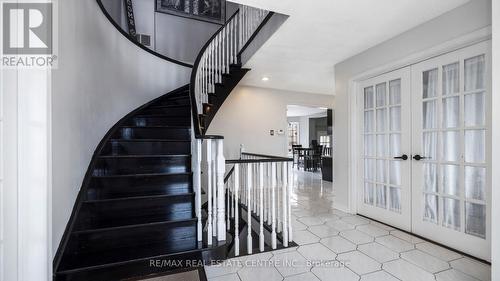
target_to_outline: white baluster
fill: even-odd
[[[222,74],[224,74],[226,69],[226,58],[225,60],[226,54],[226,31],[224,28],[221,32],[222,36],[222,55]]]
[[[225,30],[226,34],[226,73],[229,73],[230,71],[230,35],[231,37],[230,30],[230,26],[226,26]]]
[[[247,246],[247,252],[248,254],[252,254],[252,238],[251,234],[252,230],[251,211],[251,199],[252,179],[252,164],[247,164],[247,216]]]
[[[207,224],[208,222],[207,231],[207,239],[208,239],[207,243],[208,245],[212,245],[212,151],[211,153],[212,147],[211,140],[209,139],[207,140],[206,149],[207,172],[207,195],[208,209],[208,213]]]
[[[272,177],[271,175],[272,183],[272,187],[271,185],[272,191],[272,241],[272,249],[276,249],[277,245],[276,228],[276,203],[275,205],[276,199],[275,191],[276,187],[276,163],[272,163]]]
[[[236,59],[237,51],[238,33],[238,17],[235,17],[234,21],[233,19],[233,33],[234,37],[233,48],[233,63],[235,64],[237,63]]]
[[[233,56],[232,58],[233,51],[234,33],[234,17],[229,23],[229,29],[228,27],[229,37],[229,53],[228,51],[229,56],[229,60],[228,73],[230,65],[233,63]]]
[[[258,212],[259,208],[258,210],[258,189],[256,188],[254,188],[253,193],[252,192],[254,200],[253,201],[253,209],[255,214],[259,215]],[[254,184],[255,183],[257,183],[258,170],[255,166],[255,168],[252,175]]]
[[[239,27],[239,35],[238,50],[241,50],[242,46],[243,36],[243,17],[244,9],[241,9],[239,15],[238,19]]]
[[[240,173],[239,164],[235,164],[234,177],[234,185],[235,199],[234,203],[235,207],[234,211],[235,213],[235,229],[234,233],[235,245],[235,256],[239,256],[239,193],[240,177]]]
[[[268,207],[267,205],[268,212],[268,216],[267,220],[268,224],[272,224],[272,181],[272,163],[268,163],[268,178],[267,176],[268,188],[267,190],[268,194]]]
[[[223,50],[224,52],[223,45],[223,33],[220,33],[219,40],[220,57],[219,66],[219,72],[220,78],[219,82],[222,83],[222,75],[224,70],[223,59]]]
[[[231,206],[232,204],[231,211],[231,218],[234,218],[235,209],[234,198],[236,197],[235,194],[234,186],[235,172],[237,171],[233,171],[233,176],[230,178],[232,190],[231,195]]]
[[[218,211],[218,191],[217,180],[218,176],[217,169],[217,144],[215,140],[213,140],[212,143],[212,186],[213,190],[212,194],[213,202],[213,214],[212,219],[213,217],[213,224],[212,222],[213,228],[213,236],[217,238],[218,226],[217,228],[218,215],[217,217]]]
[[[263,199],[264,181],[264,163],[260,163],[259,166],[259,199],[260,197],[259,204],[260,222],[259,243],[259,248],[262,253],[264,250],[264,240],[263,223],[264,219],[263,215],[264,203]]]
[[[280,205],[281,197],[281,190],[282,180],[280,170],[279,168],[281,163],[276,163],[277,167],[277,181],[276,192],[277,197],[276,201],[277,217],[277,233],[281,232],[281,203]]]
[[[283,172],[282,179],[282,199],[283,215],[282,224],[283,222],[282,228],[283,247],[288,247],[288,230],[287,219],[288,221],[287,212],[288,207],[287,196],[288,176],[287,174],[288,164],[287,162],[283,162],[282,167],[283,169],[282,174]]]
[[[216,179],[217,185],[217,211],[218,209],[217,218],[217,227],[218,241],[226,241],[226,228],[225,213],[226,215],[225,206],[225,187],[224,183],[225,165],[225,159],[223,153],[223,139],[218,139],[220,140],[216,140],[217,150],[216,162],[217,180]]]
[[[291,208],[291,197],[293,181],[293,171],[292,162],[288,162],[288,180],[287,191],[288,189],[287,196],[288,218],[288,241],[291,242],[293,241],[292,221]]]
[[[196,139],[195,142],[194,164],[194,171],[193,184],[196,196],[195,200],[195,204],[197,220],[197,239],[201,243],[203,234],[202,224],[201,197],[201,169],[202,147],[202,143],[201,139]]]
[[[226,213],[227,213],[226,218],[227,218],[226,225],[226,230],[230,230],[230,220],[232,211],[231,208],[231,202],[232,202],[231,198],[232,194],[230,191],[230,181],[228,178],[228,182],[225,184],[226,196],[226,208],[227,206]]]
[[[213,40],[210,45],[210,60],[209,64],[210,82],[210,92],[213,93],[215,92],[215,75],[214,71],[215,67],[215,55],[214,46],[215,44]]]

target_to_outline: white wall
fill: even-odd
[[[500,120],[500,1],[493,1],[492,17],[493,21],[493,48],[493,76],[492,115],[494,125],[492,131],[492,143],[496,144],[500,143]],[[492,207],[492,218],[500,218],[500,189],[498,188],[500,185],[500,147],[497,145],[493,145],[492,149],[493,163],[492,171],[493,176],[492,181]],[[494,219],[492,222],[492,280],[500,280],[500,223],[498,219]]]
[[[175,65],[162,60],[139,48],[121,35],[103,14],[95,1],[65,0],[59,2],[59,68],[53,71],[52,113],[53,165],[53,188],[52,192],[53,208],[53,253],[55,253],[69,218],[84,176],[95,148],[105,134],[118,120],[137,107],[159,96],[188,83],[190,69]]]
[[[243,86],[238,86],[233,91],[220,109],[209,127],[208,134],[222,135],[225,137],[224,152],[227,159],[234,159],[239,156],[239,148],[240,144],[244,144],[246,151],[271,155],[282,156],[287,156],[287,118],[286,113],[288,104],[301,105],[316,107],[325,107],[332,108],[334,104],[334,97],[330,95],[322,95],[278,90]],[[280,129],[284,130],[285,134],[281,135],[270,136],[269,131],[274,129],[276,133]]]
[[[488,26],[491,24],[491,0],[475,0],[466,4],[412,29],[400,35],[367,50],[340,63],[335,66],[336,102],[334,123],[336,144],[334,172],[336,176],[335,180],[337,204],[338,208],[348,210],[349,200],[349,179],[350,171],[349,166],[351,159],[349,155],[351,151],[350,130],[351,126],[350,107],[348,94],[349,80],[357,75],[369,70],[397,61],[445,42]]]
[[[220,24],[197,20],[159,12],[155,12],[155,4],[156,0],[134,0],[133,3],[136,28],[138,34],[151,35],[151,45],[149,48],[161,54],[173,59],[188,63],[193,64],[201,48],[206,42],[221,26]],[[109,14],[122,26],[123,30],[128,31],[123,4],[123,0],[101,0]],[[226,2],[226,17],[228,18],[234,14],[238,8],[237,4],[230,2]]]

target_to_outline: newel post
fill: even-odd
[[[225,159],[223,153],[223,139],[216,140],[217,145],[216,168],[217,178],[216,182],[217,192],[217,229],[218,241],[225,241],[226,237],[225,202],[225,187],[224,183],[225,169]]]

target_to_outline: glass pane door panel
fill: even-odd
[[[442,145],[441,150],[442,154],[441,161],[452,162],[460,161],[461,156],[460,139],[460,131],[446,131],[442,133]]]
[[[465,91],[471,91],[485,88],[485,77],[486,75],[485,58],[484,54],[479,56],[473,57],[465,60],[464,65],[465,87]]]
[[[465,219],[466,227],[466,233],[483,238],[485,238],[486,234],[486,206],[481,204],[466,202],[465,207],[465,211],[466,215]]]
[[[455,128],[459,126],[459,98],[460,97],[456,96],[455,97],[451,97],[443,99],[443,125],[442,123],[443,128]]]
[[[401,129],[401,108],[400,106],[390,107],[389,119],[390,121],[390,131],[400,131]]]
[[[486,168],[482,167],[466,166],[465,169],[465,186],[466,198],[469,199],[480,200],[484,201],[486,192]]]
[[[372,157],[376,155],[375,152],[376,142],[375,135],[366,135],[364,136],[365,140],[364,139],[365,143],[364,149],[365,151],[365,156],[369,156]]]
[[[423,153],[423,156],[430,160],[437,160],[437,151],[438,137],[438,133],[436,132],[424,132],[423,135],[423,145],[422,149]]]
[[[390,145],[389,143],[390,155],[392,157],[396,157],[402,155],[401,148],[401,134],[391,134],[390,137]]]
[[[443,78],[443,84],[442,82],[443,88],[443,95],[449,95],[454,94],[459,92],[459,62],[451,64],[444,66],[443,65],[443,70],[442,74]]]
[[[437,164],[425,163],[423,165],[424,185],[424,190],[425,192],[436,193],[438,192],[437,183]]]
[[[438,207],[438,203],[437,196],[430,194],[424,194],[424,220],[426,220],[432,222],[437,223],[438,213],[437,215]]]
[[[376,178],[377,182],[381,183],[385,183],[386,181],[386,174],[387,176],[386,169],[387,171],[386,165],[386,161],[384,160],[377,160],[376,168],[376,172],[377,176]]]
[[[389,82],[389,104],[392,105],[397,105],[401,104],[401,79],[397,79]]]
[[[446,195],[460,196],[460,167],[457,165],[441,165],[441,171],[440,175],[441,180],[440,180],[442,188],[442,193]]]
[[[365,111],[364,116],[364,131],[368,133],[369,132],[374,132],[374,128],[375,128],[374,124],[375,118],[374,120],[375,114],[373,110],[368,110],[370,111]]]
[[[444,197],[443,200],[443,226],[457,230],[460,230],[460,200],[453,199]]]
[[[479,126],[484,126],[486,117],[485,110],[485,92],[476,93],[470,94],[465,95],[465,108],[464,113],[465,125],[466,127]]]
[[[390,187],[390,210],[396,212],[400,212],[401,210],[401,188],[394,187]]]
[[[376,160],[372,159],[366,159],[365,162],[365,170],[364,168],[365,174],[365,179],[368,181],[376,182],[375,170],[375,166]]]
[[[437,102],[436,100],[432,100],[430,101],[425,101],[423,105],[423,128],[426,129],[432,129],[437,128]]]
[[[364,108],[367,109],[374,108],[374,98],[373,87],[368,87],[364,89]]]
[[[381,109],[377,109],[376,112],[376,121],[377,119],[376,126],[376,131],[379,132],[385,132],[387,128],[387,109],[385,108]]]
[[[377,136],[376,134],[377,142],[377,152],[376,156],[379,157],[385,157],[387,154],[386,149],[387,151],[387,135],[383,134],[378,134]]]
[[[485,130],[465,130],[465,161],[469,163],[485,163],[485,149],[486,145],[485,140]]]
[[[377,107],[381,107],[386,106],[386,83],[381,83],[376,86],[376,105]]]
[[[389,182],[391,185],[400,186],[401,184],[401,162],[399,161],[389,161]]]
[[[437,95],[437,87],[438,73],[438,69],[434,69],[426,71],[423,74],[423,97],[424,99],[434,97]]]
[[[376,188],[376,206],[380,208],[387,208],[386,199],[386,187],[387,186],[378,184]]]
[[[373,205],[374,203],[374,184],[370,183],[365,183],[364,194],[364,203],[369,205]]]

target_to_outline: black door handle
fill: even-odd
[[[430,157],[427,157],[421,156],[417,154],[418,155],[413,156],[413,159],[419,161],[423,159],[426,159]]]
[[[402,156],[398,157],[394,157],[394,159],[398,159],[407,160],[408,159],[408,155],[404,154]]]

